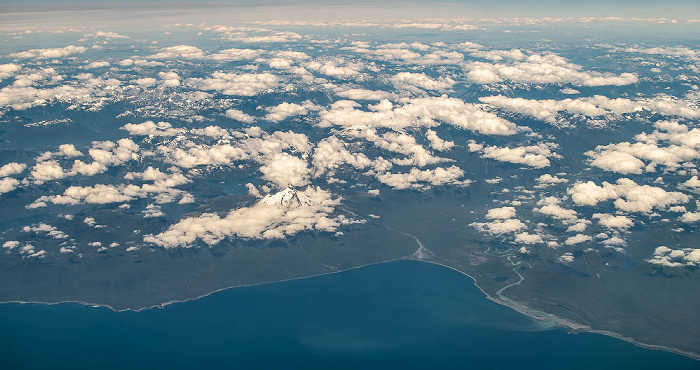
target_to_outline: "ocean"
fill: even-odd
[[[457,368],[462,369],[700,369],[700,361],[667,352],[642,348],[617,339],[593,333],[569,334],[563,329],[546,330],[536,321],[486,299],[469,278],[455,271],[436,265],[413,261],[395,261],[323,276],[226,290],[195,300],[139,311],[116,312],[106,308],[69,303],[54,305],[30,304],[0,304],[0,369],[207,369],[211,368],[260,369],[284,368],[329,369]]]

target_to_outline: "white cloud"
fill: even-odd
[[[275,88],[278,84],[278,80],[277,76],[267,73],[255,74],[243,74],[219,72],[214,72],[211,78],[190,78],[186,80],[188,84],[196,88],[204,90],[214,90],[226,95],[249,96],[254,96],[266,90]]]
[[[476,152],[477,151],[482,153],[482,157],[494,159],[500,161],[526,165],[527,166],[537,168],[542,168],[550,166],[550,162],[549,158],[561,158],[561,156],[552,150],[558,147],[555,143],[545,143],[547,142],[529,146],[522,146],[511,148],[507,147],[485,146],[478,144],[474,145],[470,145],[470,151]]]
[[[335,92],[336,95],[347,99],[354,100],[373,100],[378,101],[386,99],[391,100],[396,98],[396,95],[389,92],[383,91],[371,90],[356,88],[354,89],[340,89]]]
[[[171,124],[167,122],[160,122],[156,123],[152,121],[146,121],[139,124],[133,124],[129,123],[120,128],[126,130],[130,135],[153,136],[174,136],[184,131],[181,129],[173,128]]]
[[[7,177],[3,178],[0,178],[0,194],[2,194],[13,191],[14,190],[18,187],[20,183],[19,180],[12,178]]]
[[[571,253],[567,252],[568,253],[565,253],[558,258],[559,262],[564,263],[572,263],[575,259],[573,255]]]
[[[225,113],[226,117],[245,123],[252,123],[255,121],[255,117],[249,115],[239,110],[235,109],[228,109]]]
[[[592,237],[582,234],[577,234],[575,235],[570,237],[565,240],[565,244],[568,245],[574,245],[583,243],[592,240]]]
[[[518,130],[516,125],[499,117],[492,113],[483,111],[478,105],[465,103],[461,99],[442,97],[419,98],[407,100],[403,105],[395,107],[387,99],[374,106],[375,111],[364,111],[356,109],[359,105],[352,101],[339,101],[334,103],[330,109],[319,113],[322,120],[322,124],[343,126],[347,128],[355,126],[374,127],[386,127],[394,129],[401,129],[411,127],[434,127],[439,125],[439,121],[443,121],[454,126],[489,135],[512,135]]]
[[[496,208],[488,210],[488,211],[485,217],[488,219],[505,219],[514,218],[516,215],[516,210],[514,207],[506,206],[507,207]]]
[[[12,250],[20,245],[20,242],[18,241],[7,241],[3,243],[2,248],[8,250]]]
[[[28,226],[24,226],[22,229],[23,232],[32,233],[38,233],[45,234],[49,237],[56,239],[64,239],[68,238],[68,235],[51,225],[44,223],[39,223]]]
[[[508,233],[515,233],[528,227],[518,219],[506,219],[504,220],[497,220],[487,223],[472,223],[469,225],[483,232],[486,232],[493,235],[500,235]]]
[[[413,86],[426,90],[443,92],[449,90],[456,82],[450,78],[440,77],[436,79],[430,77],[423,73],[419,73],[401,72],[389,78],[389,81],[397,87],[402,88]]]
[[[598,223],[608,228],[613,228],[626,230],[634,225],[633,220],[628,217],[620,215],[615,216],[608,214],[595,213],[592,217],[595,219],[598,219]]]
[[[567,183],[569,180],[548,174],[544,174],[535,179],[535,181],[539,184],[535,186],[541,188],[549,186],[555,184],[563,183]]]
[[[525,60],[518,60],[507,63],[495,64],[483,62],[469,62],[466,67],[469,71],[466,77],[475,82],[481,84],[489,84],[502,82],[506,80],[517,83],[549,84],[558,83],[571,83],[584,86],[627,85],[637,83],[639,77],[630,73],[623,73],[618,75],[593,71],[584,71],[581,66],[569,62],[564,58],[554,54],[536,55],[529,55]]]
[[[413,168],[407,173],[383,173],[376,176],[379,181],[387,185],[397,189],[418,188],[424,187],[421,183],[426,183],[437,186],[448,184],[459,185],[468,185],[470,180],[460,181],[458,180],[464,176],[464,172],[458,166],[452,166],[448,168],[439,167],[432,170],[428,169],[424,170],[420,170],[417,168]]]
[[[661,188],[647,185],[639,185],[631,179],[623,178],[619,178],[615,184],[604,182],[599,186],[590,181],[585,183],[581,182],[577,183],[568,189],[568,193],[577,205],[584,205],[593,206],[603,201],[614,199],[614,204],[617,209],[627,212],[632,212],[651,213],[653,209],[663,209],[671,205],[689,202],[689,196],[679,192],[668,192]]]
[[[531,245],[532,244],[540,244],[545,242],[540,235],[527,233],[528,232],[524,232],[515,234],[515,243],[527,244]],[[524,246],[520,249],[520,253],[525,254],[529,254],[529,251],[526,247],[523,251]]]
[[[63,169],[58,162],[53,160],[49,161],[40,162],[34,165],[30,173],[30,177],[33,179],[36,184],[42,184],[47,181],[64,178],[66,174]]]
[[[61,48],[33,49],[26,51],[15,53],[8,55],[13,58],[34,58],[39,59],[58,58],[68,56],[74,54],[79,54],[88,51],[86,47],[70,45],[65,47]]]
[[[655,249],[653,257],[646,261],[653,264],[670,267],[693,266],[700,266],[700,249],[696,249],[688,248],[675,250],[664,246],[661,246]]]
[[[275,239],[305,231],[335,232],[341,225],[357,222],[342,215],[333,215],[336,206],[340,205],[340,198],[333,198],[330,193],[319,188],[309,187],[305,190],[299,192],[288,188],[275,195],[268,196],[252,206],[232,210],[224,217],[209,213],[184,219],[168,228],[168,230],[156,235],[147,235],[143,240],[166,248],[191,247],[198,239],[211,246],[227,238],[266,239]]]
[[[596,147],[593,151],[585,152],[587,156],[591,157],[591,165],[609,171],[625,174],[640,174],[644,172],[654,172],[659,164],[671,169],[677,169],[687,164],[694,166],[692,162],[700,158],[700,128],[689,129],[689,127],[672,121],[660,121],[655,123],[657,129],[650,134],[644,133],[637,135],[635,143],[623,142]]]
[[[5,177],[22,173],[27,167],[27,165],[23,163],[21,163],[12,162],[6,164],[1,167],[0,168],[0,177]]]
[[[435,150],[440,151],[445,151],[449,150],[453,148],[455,143],[452,141],[447,141],[440,138],[434,130],[428,129],[426,132],[426,136],[430,142],[430,147]]]
[[[0,80],[13,76],[18,72],[20,71],[21,67],[20,65],[11,63],[7,63],[9,64],[0,64]]]
[[[700,110],[690,102],[678,100],[674,98],[661,96],[653,98],[632,100],[624,98],[611,99],[598,95],[574,99],[553,100],[551,99],[539,100],[519,98],[512,98],[501,95],[478,98],[482,102],[514,112],[529,115],[541,120],[554,123],[559,119],[558,113],[564,111],[575,114],[591,117],[618,115],[645,111],[686,118],[695,118],[700,117]]]
[[[307,107],[299,104],[285,102],[273,107],[269,107],[266,109],[268,113],[265,117],[266,120],[274,122],[279,122],[289,117],[293,116],[302,115],[306,115],[308,111]]]
[[[566,224],[571,224],[577,222],[578,220],[577,212],[571,209],[567,209],[560,206],[561,200],[555,197],[547,197],[538,201],[537,204],[539,207],[532,209],[536,212],[547,215],[555,219],[562,220]]]
[[[266,161],[264,165],[259,168],[263,174],[263,178],[275,184],[281,188],[291,185],[296,187],[306,185],[309,181],[310,170],[306,161],[286,153],[280,153],[274,155]]]
[[[333,174],[334,170],[343,164],[348,164],[357,169],[363,169],[371,165],[372,161],[363,153],[351,153],[347,148],[347,144],[335,136],[331,136],[320,141],[314,150],[312,163],[314,168],[314,176],[319,177],[329,172]]]

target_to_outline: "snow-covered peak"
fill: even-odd
[[[274,205],[281,206],[286,208],[291,207],[307,206],[312,204],[311,199],[306,195],[294,189],[291,185],[278,193],[266,195],[260,202],[261,203],[270,206]]]

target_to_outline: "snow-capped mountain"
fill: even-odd
[[[270,194],[265,197],[259,202],[268,206],[275,205],[281,206],[287,208],[292,207],[307,206],[312,204],[311,200],[308,196],[303,193],[296,190],[291,185],[283,190],[274,194]]]

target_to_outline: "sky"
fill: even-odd
[[[359,1],[323,0],[319,1],[266,0],[258,1],[248,0],[226,1],[184,1],[156,0],[96,1],[88,2],[73,0],[11,0],[0,3],[0,13],[75,10],[126,8],[149,8],[164,9],[193,8],[204,9],[210,7],[238,7],[266,9],[262,15],[273,16],[277,18],[293,17],[298,18],[305,16],[309,18],[352,18],[374,16],[401,18],[405,17],[438,16],[471,17],[602,17],[614,16],[626,18],[637,17],[692,19],[700,19],[700,2],[693,0],[673,0],[661,2],[652,0],[619,0],[615,1],[597,0],[580,1],[564,0],[465,0]],[[292,10],[277,12],[271,8],[290,9],[304,10],[301,14]]]

